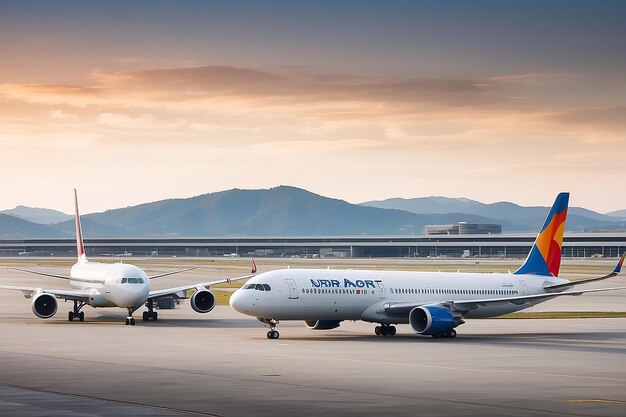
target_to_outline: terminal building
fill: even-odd
[[[458,222],[460,223],[449,225],[429,225],[425,226],[425,234],[430,236],[433,235],[458,235],[491,234],[502,234],[502,226],[499,224],[489,224],[469,222]]]
[[[481,257],[520,258],[526,257],[536,237],[535,233],[513,234],[458,234],[415,236],[336,236],[314,237],[234,237],[176,238],[98,239],[85,239],[87,257],[120,257],[131,256],[148,257],[165,256],[204,257],[227,256],[343,258],[378,257]],[[563,245],[563,256],[576,258],[593,257],[617,257],[626,251],[626,233],[566,233]],[[75,256],[75,241],[71,239],[26,239],[22,240],[0,240],[0,256],[6,257],[29,256]]]

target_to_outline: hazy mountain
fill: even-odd
[[[415,213],[431,213],[442,214],[452,212],[460,212],[480,215],[500,221],[509,221],[525,225],[527,231],[536,231],[545,219],[549,206],[538,206],[526,207],[508,202],[502,202],[487,204],[463,198],[450,198],[435,196],[437,197],[423,197],[410,199],[394,198],[378,201],[372,201],[361,203],[361,205],[381,208],[405,210]],[[568,211],[567,230],[572,231],[611,230],[625,230],[626,226],[616,218],[579,207],[570,207]]]
[[[49,226],[35,223],[13,216],[0,213],[0,238],[7,239],[41,238],[54,238],[62,236],[62,232]]]
[[[17,217],[34,223],[45,224],[52,224],[61,222],[72,218],[72,216],[56,210],[41,208],[34,208],[21,205],[14,208],[0,211],[0,213]]]
[[[626,209],[622,210],[619,210],[608,213],[607,212],[607,216],[615,217],[621,219],[626,219]]]
[[[188,198],[164,200],[82,216],[82,224],[85,238],[193,237],[233,235],[251,236],[342,235],[422,235],[427,224],[450,224],[462,221],[502,224],[504,233],[537,231],[545,218],[549,207],[524,207],[508,202],[485,204],[473,200],[438,197],[407,200],[397,199],[366,203],[390,208],[383,208],[351,204],[346,201],[324,197],[298,188],[282,186],[264,190],[247,190],[235,189]],[[51,225],[36,224],[14,216],[2,215],[0,219],[0,238],[74,237],[74,218]],[[580,208],[571,208],[568,216],[567,231],[626,230],[626,221]],[[420,213],[409,212],[409,208]]]
[[[459,221],[492,221],[479,215],[455,213],[418,215],[400,210],[389,210],[355,205],[344,201],[325,197],[294,187],[281,186],[267,190],[244,190],[236,189],[202,195],[190,198],[166,200],[84,216],[100,223],[114,226],[126,230],[133,236],[208,236],[231,235],[293,235],[422,234],[425,224],[453,223]],[[519,230],[521,226],[512,222],[505,222],[512,230]]]

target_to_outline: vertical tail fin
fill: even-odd
[[[560,267],[562,245],[569,199],[569,193],[560,193],[557,197],[543,225],[525,262],[514,274],[533,274],[549,276],[558,276]]]
[[[76,236],[77,256],[79,262],[87,262],[84,247],[80,217],[78,205],[77,191],[74,189],[75,216]]]

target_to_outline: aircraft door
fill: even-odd
[[[299,297],[297,286],[295,280],[291,279],[286,279],[287,284],[289,289],[289,299],[298,299]]]
[[[522,295],[528,295],[528,286],[526,282],[527,281],[521,280],[520,281],[522,291]]]
[[[378,286],[379,292],[379,297],[380,299],[384,299],[386,298],[385,287],[382,281],[376,281]]]

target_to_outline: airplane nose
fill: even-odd
[[[247,298],[245,294],[244,294],[242,290],[236,290],[231,296],[229,302],[230,306],[235,310],[241,313],[245,313],[249,308],[249,303],[247,302]]]

